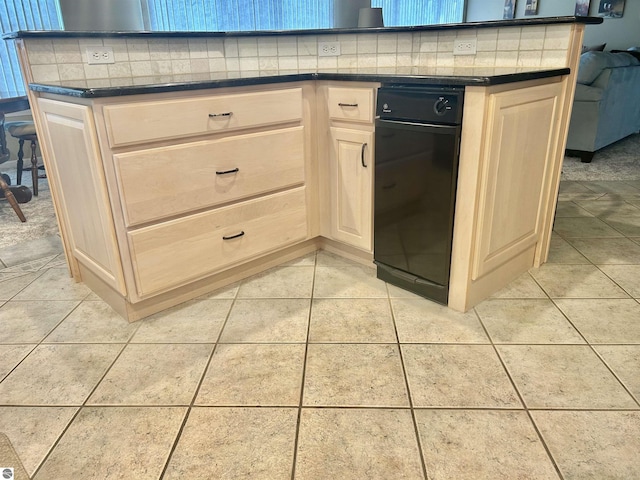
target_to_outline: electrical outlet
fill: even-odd
[[[113,51],[113,47],[99,46],[93,47],[86,47],[87,63],[90,64],[110,64],[115,63]]]
[[[457,38],[454,40],[453,55],[472,55],[476,54],[477,42],[477,38],[466,38]]]
[[[331,56],[340,56],[340,42],[319,42],[318,47],[318,56],[322,57]]]

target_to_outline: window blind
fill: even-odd
[[[61,27],[56,0],[0,0],[0,33],[3,34],[19,30],[59,30]],[[22,95],[26,92],[20,70],[16,51],[12,41],[0,41],[0,91],[17,93]]]

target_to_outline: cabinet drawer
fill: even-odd
[[[129,226],[202,208],[216,205],[304,183],[304,128],[300,126],[266,132],[238,136],[217,140],[197,142],[114,155],[118,180],[126,221]]]
[[[142,296],[148,295],[198,279],[238,263],[307,238],[305,187],[300,188],[171,221],[130,232],[128,236],[138,293]],[[233,237],[243,232],[241,236],[226,240],[222,237]]]
[[[374,118],[374,89],[370,88],[350,88],[328,87],[328,107],[330,119],[372,123]]]
[[[213,96],[112,105],[104,106],[104,112],[110,146],[114,147],[151,141],[184,137],[216,132],[220,132],[300,120],[302,116],[302,88],[294,88],[275,91]]]

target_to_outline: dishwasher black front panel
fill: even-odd
[[[374,215],[374,258],[377,265],[379,278],[444,304],[447,303],[457,174],[460,125],[436,125],[402,121],[377,119],[376,124]]]

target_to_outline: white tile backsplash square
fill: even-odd
[[[188,39],[190,59],[204,59],[208,58],[208,51],[207,40],[204,38],[195,38],[191,39]]]
[[[259,70],[259,66],[258,57],[243,57],[241,56],[239,60],[240,70],[243,71],[255,71]]]
[[[397,63],[397,55],[395,54],[380,54],[378,55],[377,56],[377,64],[375,64],[379,67],[395,67]]]
[[[279,70],[298,70],[298,56],[280,56],[278,62],[278,66]]]
[[[208,58],[224,58],[225,54],[224,43],[223,39],[217,38],[207,39],[207,48]]]
[[[258,57],[258,52],[257,39],[254,37],[242,37],[237,40],[238,44],[238,56],[242,58],[243,57]]]
[[[59,77],[61,81],[70,80],[81,80],[85,79],[84,66],[82,63],[66,63],[63,68],[59,68]]]
[[[109,78],[128,78],[132,77],[132,73],[130,63],[126,62],[115,62],[117,63],[107,65]]]
[[[377,53],[382,54],[396,53],[398,48],[398,38],[397,34],[391,33],[386,34],[379,34],[378,37],[377,49]]]
[[[540,66],[541,61],[542,53],[541,51],[526,51],[520,50],[518,57],[518,61],[517,65],[523,67],[536,67]]]
[[[277,57],[278,53],[277,39],[274,37],[259,37],[257,40],[258,52],[259,57]]]
[[[290,36],[277,38],[278,56],[283,57],[290,57],[298,55],[297,42],[296,37]]]
[[[377,51],[377,35],[373,34],[362,34],[357,36],[357,51],[358,55],[363,54],[375,54]]]
[[[339,38],[341,53],[343,55],[353,55],[357,54],[357,35],[340,35]]]
[[[542,52],[541,65],[543,67],[558,67],[562,68],[568,66],[568,54],[566,50],[545,50]]]
[[[511,51],[518,50],[520,45],[521,28],[514,27],[510,27],[498,30],[497,51]]]
[[[129,59],[131,61],[141,61],[150,60],[150,52],[148,43],[146,39],[127,39],[127,47]]]
[[[542,50],[544,46],[545,37],[546,29],[544,26],[539,26],[537,27],[530,27],[522,29],[521,33],[520,42],[520,50]]]
[[[238,45],[238,40],[235,38],[224,38],[224,54],[226,58],[234,58],[239,56]]]
[[[497,48],[498,33],[498,29],[492,29],[479,29],[477,33],[477,52],[486,52],[495,51]]]
[[[545,49],[558,50],[566,50],[569,46],[571,33],[570,26],[566,25],[550,25],[546,27],[544,46]]]
[[[413,48],[413,33],[399,33],[397,36],[397,53],[411,53]]]
[[[317,37],[314,35],[304,36],[304,35],[297,38],[298,51],[297,52],[298,56],[316,56],[318,52],[318,46]]]

